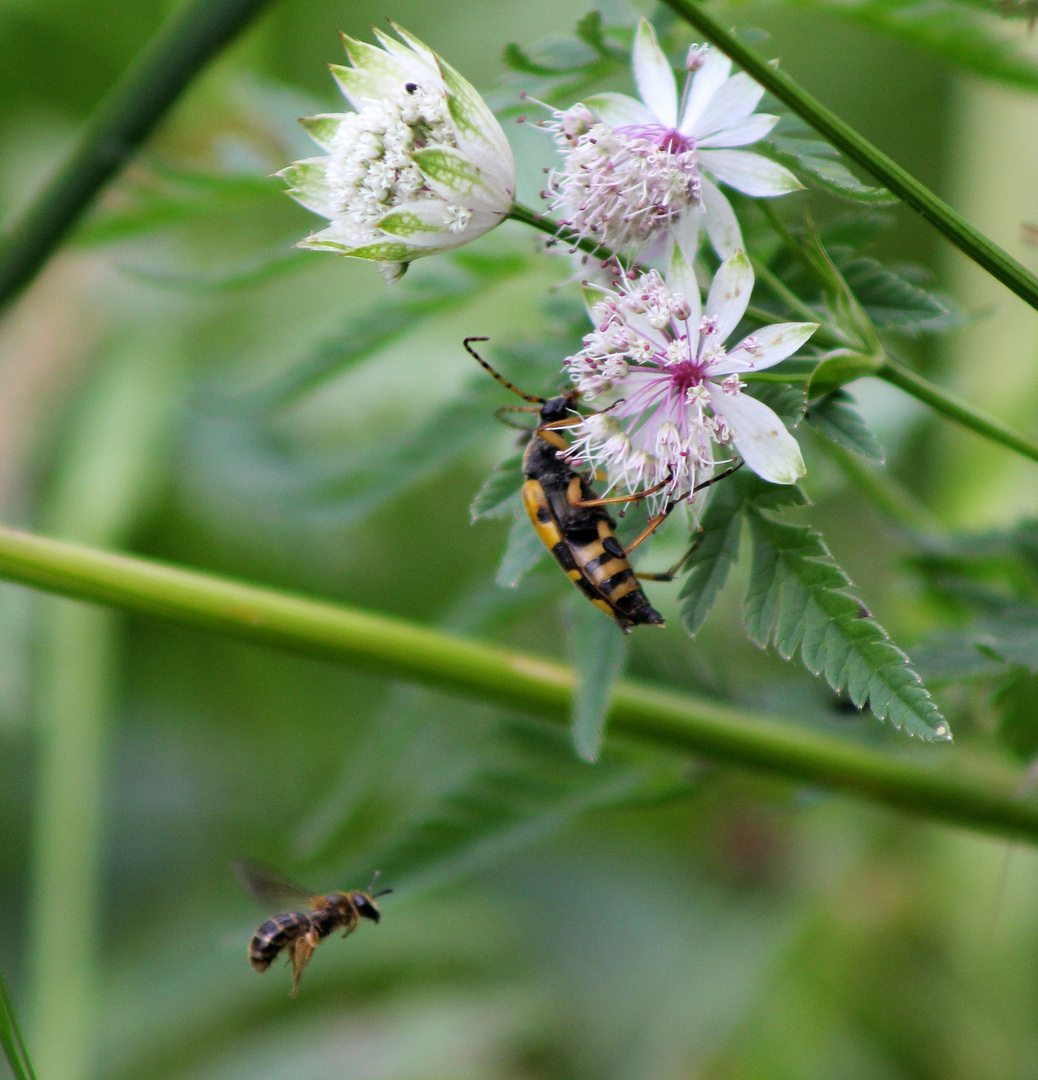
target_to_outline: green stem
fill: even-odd
[[[612,260],[620,261],[618,256],[611,250],[588,238],[580,238],[574,232],[548,216],[536,212],[522,204],[514,203],[508,215],[510,219],[530,226],[546,234],[605,262]]]
[[[943,390],[917,375],[889,356],[875,376],[896,386],[929,406],[939,413],[984,437],[1038,463],[1038,443],[1021,435],[1002,422]]]
[[[0,528],[0,578],[119,608],[171,619],[180,623],[442,689],[567,723],[571,712],[575,681],[573,671],[548,660],[444,634],[396,619],[79,545]],[[616,683],[609,715],[612,731],[648,744],[688,754],[706,755],[729,763],[864,796],[880,803],[948,823],[1038,844],[1038,806],[1016,797],[1011,783],[934,768],[932,761],[918,763],[803,729],[796,724],[628,681]]]
[[[30,282],[86,210],[101,187],[120,170],[206,63],[262,10],[268,0],[188,0],[167,22],[99,104],[71,155],[10,231],[0,257],[0,308],[4,307]]]
[[[2,973],[0,973],[0,1043],[15,1080],[35,1080],[35,1074]]]
[[[958,248],[1032,307],[1038,309],[1038,279],[1021,264],[969,223],[919,181],[800,87],[794,80],[759,57],[705,11],[703,5],[692,0],[663,0],[681,18],[700,31],[755,79],[850,158],[866,169],[940,231]]]

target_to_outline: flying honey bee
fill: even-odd
[[[296,994],[302,973],[318,944],[337,930],[342,929],[344,937],[354,932],[363,917],[377,924],[380,920],[380,911],[374,900],[393,891],[389,889],[372,892],[379,876],[377,871],[367,891],[335,892],[323,895],[311,893],[274,871],[246,861],[233,863],[235,874],[246,890],[265,907],[290,909],[273,916],[258,927],[249,945],[249,961],[258,972],[265,972],[283,950],[287,953],[293,972],[292,997]]]

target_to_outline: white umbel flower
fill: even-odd
[[[502,221],[514,203],[516,165],[501,127],[475,89],[454,69],[413,36],[392,23],[403,44],[376,30],[382,49],[342,35],[352,67],[330,66],[337,82],[355,112],[308,117],[301,122],[327,155],[295,162],[282,172],[296,201],[331,221],[329,226],[296,245],[381,261],[394,277],[414,258],[454,248],[477,238]]]
[[[637,31],[632,56],[633,73],[641,100],[620,93],[602,93],[557,114],[551,127],[566,159],[563,167],[550,175],[547,194],[553,211],[582,238],[590,238],[633,258],[641,258],[673,235],[689,262],[694,258],[701,226],[722,259],[743,248],[741,233],[732,207],[717,185],[721,182],[751,197],[773,197],[803,188],[791,171],[752,151],[734,148],[749,146],[769,133],[779,117],[753,112],[765,91],[746,74],[731,75],[731,60],[710,46],[692,47],[686,65],[688,73],[680,99],[673,71],[658,44],[652,26],[643,17]]]
[[[696,486],[714,474],[715,447],[733,447],[753,471],[770,482],[790,485],[806,472],[798,444],[772,409],[746,393],[739,375],[768,368],[795,353],[818,327],[813,323],[782,323],[759,328],[728,350],[723,345],[746,312],[754,281],[749,259],[739,250],[719,266],[702,311],[696,278],[678,247],[673,250],[666,280],[655,270],[617,281],[614,287],[588,296],[595,329],[584,338],[584,349],[567,359],[566,366],[584,400],[603,409],[573,425],[570,460],[606,470],[610,487],[632,492],[667,482],[649,503],[653,513],[672,501],[688,498]]]

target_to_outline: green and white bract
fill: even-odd
[[[398,276],[412,259],[458,247],[482,235],[505,219],[514,202],[515,164],[502,128],[474,88],[449,65],[418,40],[393,23],[403,44],[376,30],[382,49],[342,35],[352,67],[332,65],[332,73],[355,112],[308,117],[301,122],[327,155],[295,162],[281,173],[296,201],[331,221],[328,227],[300,242],[298,246],[380,261],[390,278]]]
[[[721,182],[751,197],[775,197],[803,188],[790,170],[754,152],[733,148],[751,145],[769,133],[779,117],[754,112],[764,90],[745,73],[731,76],[731,60],[707,46],[691,48],[686,64],[688,73],[680,99],[673,71],[658,44],[652,27],[643,17],[637,31],[632,56],[633,73],[641,100],[620,93],[601,93],[556,114],[551,124],[566,163],[550,176],[546,195],[563,221],[575,233],[635,259],[654,255],[657,249],[676,240],[689,262],[694,258],[702,226],[722,260],[744,247],[735,213],[715,182]]]

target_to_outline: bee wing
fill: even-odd
[[[311,907],[316,895],[311,891],[303,888],[276,871],[248,861],[243,860],[232,863],[233,870],[243,887],[263,906],[272,910],[286,908]]]

